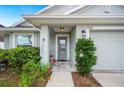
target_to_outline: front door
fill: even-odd
[[[62,61],[67,60],[67,37],[58,37],[58,60],[64,60]]]

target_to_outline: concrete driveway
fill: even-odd
[[[104,87],[124,87],[124,73],[93,73],[93,77]]]

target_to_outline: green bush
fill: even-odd
[[[48,66],[43,64],[40,64],[40,62],[38,63],[33,62],[35,61],[30,61],[24,65],[22,71],[21,75],[20,76],[20,86],[27,87],[28,86],[32,86],[33,82],[40,78],[43,82],[47,77],[48,73]]]
[[[41,57],[40,56],[40,52],[39,48],[33,47],[17,47],[17,48],[6,50],[0,50],[0,61],[7,60],[9,61],[10,65],[16,73],[18,73],[20,77],[20,80],[19,85],[22,86],[32,86],[32,84],[38,80],[43,81],[43,82],[46,81],[47,77],[49,76],[48,69],[49,65],[45,65],[41,63],[40,62]]]
[[[0,48],[0,53],[4,51],[4,50]]]
[[[95,54],[96,48],[94,46],[94,42],[90,39],[92,38],[88,39],[82,38],[83,39],[79,39],[76,44],[76,50],[75,48],[76,54],[76,65],[77,71],[83,75],[88,74],[91,72],[92,68],[92,65],[93,67],[96,63],[97,58]]]
[[[21,73],[23,65],[24,65],[31,60],[32,60],[37,63],[38,62],[40,61],[40,53],[39,48],[33,47],[19,47],[12,49],[8,50],[8,58],[12,67],[17,73]]]
[[[4,58],[4,55],[3,57],[4,53],[4,50],[2,49],[0,49],[0,61],[1,63]]]
[[[9,62],[9,56],[8,58],[9,53],[8,55],[8,50],[6,50],[0,49],[0,61],[1,63],[5,63],[7,66]]]

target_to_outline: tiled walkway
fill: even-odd
[[[74,86],[72,78],[71,72],[64,72],[60,71],[62,72],[53,72],[51,76],[51,78],[48,82],[47,87],[74,87]]]

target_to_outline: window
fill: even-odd
[[[26,34],[20,34],[16,35],[16,46],[32,46],[32,35]]]
[[[66,40],[62,39],[64,40],[61,39],[60,41],[60,45],[61,49],[66,49]]]

